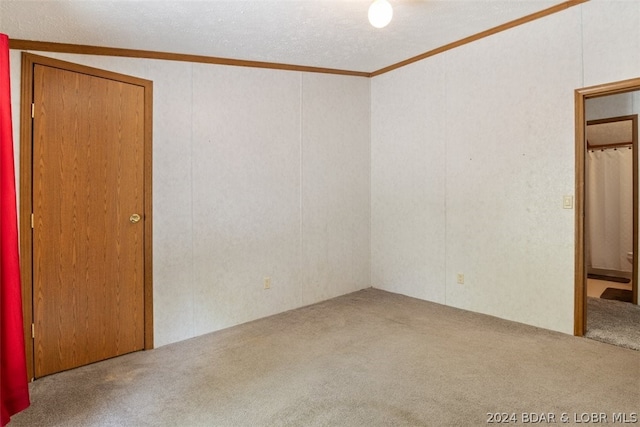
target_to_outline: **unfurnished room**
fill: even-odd
[[[638,154],[640,98],[640,1],[634,0],[35,0],[0,0],[0,124],[2,199],[1,401],[3,426],[415,426],[640,424],[640,308],[638,304],[639,205]]]

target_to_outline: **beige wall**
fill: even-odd
[[[573,332],[574,262],[574,210],[562,209],[563,196],[574,194],[574,90],[585,86],[640,77],[640,10],[634,2],[614,1],[592,1],[424,60],[372,80],[372,238],[372,286],[567,333]],[[457,284],[457,273],[465,274],[465,284]]]
[[[63,54],[45,54],[61,59],[153,80],[154,86],[153,173],[154,302],[155,344],[159,346],[362,289],[370,286],[369,171],[369,106],[370,80],[364,78],[151,60]],[[11,51],[12,89],[16,148],[18,143],[20,52]],[[263,277],[271,277],[271,290],[263,290]]]
[[[573,91],[577,88],[640,76],[640,10],[634,2],[595,0],[371,79],[137,59],[47,54],[70,61],[154,80],[154,305],[156,344],[161,345],[371,286],[568,333],[573,329],[573,265],[574,211],[562,209],[562,197],[574,193],[574,128]],[[19,52],[11,51],[15,134],[19,129]],[[273,289],[262,290],[262,277],[272,276]],[[456,284],[457,273],[465,274],[465,285]]]

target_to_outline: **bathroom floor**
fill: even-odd
[[[621,289],[632,290],[632,283],[621,283],[609,281],[593,279],[587,279],[587,295],[590,297],[599,297],[603,293],[606,288],[616,288]]]

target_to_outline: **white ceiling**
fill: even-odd
[[[395,10],[392,22],[385,29],[375,29],[367,22],[367,11],[372,0],[222,0],[126,1],[74,0],[54,1],[0,0],[0,32],[8,34],[9,38],[201,55],[234,59],[269,62],[367,72],[372,72],[458,40],[563,2],[559,0],[389,0]]]

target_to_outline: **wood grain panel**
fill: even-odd
[[[586,139],[584,101],[584,95],[577,89],[574,94],[575,114],[575,150],[576,154],[575,169],[576,176],[575,183],[575,243],[574,254],[575,258],[574,271],[574,336],[583,336],[586,332],[586,308],[587,302],[586,281],[587,277],[585,255],[585,195]]]
[[[19,222],[20,232],[20,262],[22,289],[22,296],[25,348],[25,353],[27,360],[27,380],[34,379],[34,351],[32,335],[33,310],[32,239],[31,219],[32,207],[32,126],[31,105],[33,90],[33,67],[28,54],[23,54],[21,66],[21,91],[20,126],[20,190],[19,194],[20,212]]]
[[[166,52],[86,45],[15,39],[9,39],[10,49],[50,52],[61,52],[79,54],[109,56],[154,59],[187,62],[258,68],[340,75],[370,77],[372,73],[366,72],[290,64],[227,58],[199,55]]]
[[[33,123],[33,203],[35,226],[33,231],[35,354],[36,376],[38,377],[144,348],[144,220],[134,225],[128,221],[132,213],[144,214],[144,87],[37,64],[34,69],[34,93],[35,115]]]

